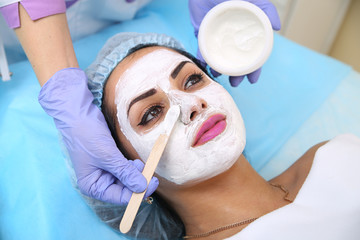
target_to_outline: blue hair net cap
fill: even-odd
[[[120,62],[131,53],[133,49],[139,46],[154,45],[162,46],[182,50],[184,50],[183,45],[175,39],[164,34],[152,33],[146,33],[124,32],[115,35],[108,40],[98,54],[95,60],[85,71],[88,78],[88,86],[94,97],[93,103],[101,109],[103,94],[103,90],[107,80],[113,70],[118,64]]]

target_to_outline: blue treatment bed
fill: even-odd
[[[244,82],[238,88],[230,88],[226,77],[220,77],[219,81],[233,96],[244,118],[247,134],[246,156],[257,171],[268,179],[278,174],[289,166],[311,146],[321,141],[329,139],[341,133],[351,132],[360,137],[360,110],[357,105],[360,101],[360,75],[345,64],[303,47],[275,34],[274,48],[269,60],[265,64],[259,82],[254,85]],[[101,222],[71,185],[71,181],[60,145],[57,131],[51,118],[45,114],[36,99],[40,88],[29,62],[23,61],[9,66],[13,74],[12,81],[0,83],[0,240],[23,239],[51,240],[62,239],[127,239]],[[169,34],[180,40],[190,52],[196,53],[196,44],[187,9],[187,0],[154,0],[150,5],[140,11],[134,20],[128,21],[111,26],[100,32],[75,43],[75,48],[81,68],[85,68],[92,62],[100,48],[110,36],[122,31],[157,32]]]

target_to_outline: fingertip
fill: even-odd
[[[257,82],[260,76],[261,70],[261,68],[259,68],[259,69],[253,72],[248,74],[247,77],[250,83],[253,84]]]
[[[276,30],[277,31],[281,29],[281,23],[280,18],[278,14],[275,6],[274,5],[271,9],[271,13],[268,14],[269,19],[271,23],[273,30]]]
[[[235,76],[230,76],[229,79],[230,83],[232,87],[237,87],[243,80],[245,76],[239,76],[233,77]]]
[[[159,185],[159,181],[157,177],[152,177],[151,181],[150,179],[149,187],[153,188],[154,190],[155,191]]]
[[[272,26],[273,30],[278,31],[281,29],[281,24],[280,19],[277,20],[272,23]]]
[[[129,189],[137,193],[140,193],[146,190],[147,186],[147,182],[144,176],[141,173],[141,177],[138,178],[138,182],[133,185],[134,186],[129,186]]]
[[[154,177],[152,177],[152,179],[150,181],[149,185],[145,194],[145,197],[148,197],[155,192],[155,191],[159,185],[159,182],[158,178]]]
[[[265,3],[264,5],[260,7],[264,12],[267,16],[270,21],[271,24],[273,29],[277,31],[281,29],[281,23],[280,18],[278,14],[277,10],[274,4],[269,1],[270,2]],[[255,5],[257,5],[256,3]]]
[[[221,75],[222,74],[218,72],[211,68],[210,67],[210,71],[213,77],[215,77],[215,78]]]
[[[258,80],[258,78],[249,78],[248,76],[248,79],[251,84],[255,84]]]
[[[197,58],[203,63],[205,63],[205,61],[201,53],[199,47],[197,50]],[[205,65],[206,67],[206,64]]]
[[[281,23],[280,18],[277,11],[276,7],[273,4],[272,16],[272,20],[271,22],[273,30],[276,30],[277,31],[281,29]]]

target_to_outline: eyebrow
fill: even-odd
[[[184,61],[183,61],[178,64],[172,72],[171,75],[172,78],[175,79],[179,73],[186,63],[190,63],[190,61],[186,61],[188,60]]]
[[[157,90],[153,88],[140,95],[131,101],[128,108],[127,113],[128,116],[130,109],[132,106],[133,105],[137,102],[153,95],[157,93]]]

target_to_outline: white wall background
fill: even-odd
[[[329,53],[332,45],[338,32],[342,22],[347,12],[351,0],[270,0],[277,8],[282,23],[282,27],[280,34],[300,44],[322,53],[327,54]]]

